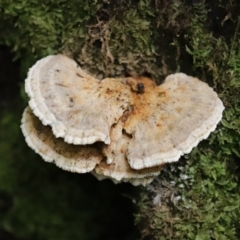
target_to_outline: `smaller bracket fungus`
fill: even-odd
[[[47,162],[53,162],[59,167],[65,170],[73,172],[82,173],[91,172],[95,167],[98,164],[103,160],[103,156],[97,146],[92,145],[88,146],[76,145],[67,144],[64,140],[60,138],[56,138],[53,134],[50,127],[44,126],[41,122],[33,113],[28,106],[23,113],[21,128],[26,140],[27,144]]]
[[[52,162],[63,169],[80,173],[91,172],[99,179],[109,178],[116,182],[129,182],[135,185],[147,185],[159,174],[162,167],[165,163],[178,161],[181,156],[188,153],[202,140],[207,138],[221,120],[224,107],[217,95],[207,84],[196,78],[180,73],[169,75],[161,85],[157,86],[155,82],[149,78],[136,76],[121,78],[107,78],[100,80],[94,78],[82,70],[74,61],[63,55],[47,56],[40,60],[30,69],[25,84],[25,89],[30,99],[29,104],[31,111],[28,107],[23,114],[22,123],[22,130],[28,144],[32,148],[47,161]]]

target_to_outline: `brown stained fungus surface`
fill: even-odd
[[[150,183],[154,176],[158,175],[163,163],[177,161],[184,154],[188,153],[202,140],[208,137],[210,133],[214,130],[221,119],[224,107],[217,95],[207,84],[195,78],[179,73],[169,75],[161,85],[157,86],[154,81],[146,77],[131,76],[133,77],[96,79],[85,72],[72,60],[63,55],[47,56],[40,60],[30,69],[25,85],[25,89],[30,98],[29,105],[34,113],[27,109],[23,115],[22,128],[28,144],[47,161],[53,161],[62,168],[71,171],[71,167],[65,167],[66,160],[62,160],[61,164],[55,160],[63,158],[60,150],[69,152],[67,156],[71,156],[71,151],[75,151],[71,164],[85,165],[86,155],[92,154],[92,165],[81,172],[93,171],[94,175],[101,179],[108,177],[116,182],[127,181],[135,185]],[[44,138],[36,138],[36,131],[31,122],[35,117],[44,133]],[[83,162],[76,160],[76,151],[79,147]],[[101,146],[93,144],[97,142],[102,142]],[[40,121],[35,116],[39,117]]]

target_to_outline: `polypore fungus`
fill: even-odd
[[[151,79],[144,77],[108,78],[100,80],[94,78],[82,70],[74,61],[63,55],[47,56],[39,61],[30,69],[25,85],[26,91],[30,98],[29,105],[34,113],[28,109],[24,112],[22,123],[22,129],[28,144],[47,161],[53,161],[63,169],[78,172],[86,172],[90,171],[99,178],[109,178],[117,182],[126,181],[136,185],[146,185],[159,173],[164,163],[178,161],[182,155],[188,153],[202,140],[207,138],[221,120],[224,107],[217,95],[207,84],[195,78],[179,73],[169,75],[162,84],[158,86]],[[35,116],[39,117],[40,121]]]
[[[96,166],[95,171],[96,174],[105,176],[116,180],[117,181],[126,181],[129,179],[139,179],[156,176],[159,174],[162,165],[154,167],[146,168],[139,170],[132,169],[129,164],[126,155],[128,148],[129,143],[131,139],[123,130],[123,125],[124,123],[121,118],[116,125],[112,126],[110,135],[111,143],[103,148],[103,154],[107,157],[107,161],[103,161],[98,165]]]
[[[47,162],[53,162],[59,167],[65,170],[73,172],[82,173],[90,172],[102,161],[103,157],[98,147],[93,145],[84,145],[86,146],[68,144],[61,138],[56,138],[53,134],[49,126],[44,126],[41,122],[33,113],[28,106],[23,113],[22,122],[21,128],[26,140],[27,144]]]
[[[30,98],[29,104],[35,115],[41,120],[44,125],[51,125],[53,133],[56,137],[62,137],[68,143],[79,145],[80,144],[91,144],[97,141],[101,141],[107,144],[110,143],[109,133],[112,124],[118,120],[122,115],[124,111],[128,108],[131,97],[131,93],[130,88],[117,80],[108,78],[101,81],[94,78],[85,73],[74,61],[62,55],[49,56],[37,62],[30,70],[25,83],[25,89]]]

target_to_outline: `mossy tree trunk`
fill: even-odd
[[[240,217],[239,167],[240,145],[240,6],[237,0],[229,1],[215,1],[145,0],[134,1],[122,0],[116,1],[50,0],[41,3],[37,1],[14,1],[0,0],[0,44],[8,47],[13,51],[14,57],[20,61],[22,80],[26,75],[28,68],[38,59],[49,54],[61,52],[73,58],[89,71],[101,78],[108,76],[119,76],[131,71],[141,74],[149,74],[160,84],[169,73],[181,71],[197,77],[209,83],[219,95],[226,107],[222,122],[208,140],[204,141],[187,156],[183,157],[178,163],[166,165],[159,178],[146,188],[138,188],[142,195],[137,202],[138,211],[135,215],[135,221],[140,227],[143,237],[157,239],[240,239],[239,221]],[[0,149],[0,189],[14,196],[19,206],[6,215],[6,219],[0,219],[2,228],[10,232],[16,231],[15,220],[20,226],[26,221],[21,204],[26,207],[31,196],[24,200],[16,194],[18,178],[25,171],[29,160],[33,155],[23,143],[11,155],[11,146],[22,140],[17,129],[19,122],[19,114],[24,104],[25,94],[22,101],[17,115],[5,110],[2,115],[1,128],[12,121],[9,127],[17,137],[7,139]],[[56,234],[56,229],[52,227],[49,234],[44,233],[44,224],[40,221],[40,231],[36,226],[39,218],[32,218],[33,223],[16,235],[31,238],[33,233],[38,234],[40,239],[49,239]],[[57,226],[63,226],[55,211],[51,221]],[[25,175],[33,177],[37,167],[34,163]],[[12,165],[16,165],[17,156],[21,156],[21,164],[12,170]],[[48,175],[44,164],[39,167],[43,175]],[[80,239],[81,235],[71,234],[62,239],[73,237]],[[6,139],[7,133],[1,132],[1,139]],[[77,230],[78,226],[72,226],[71,233]],[[72,191],[77,186],[70,181]],[[23,195],[27,188],[17,193]],[[9,173],[15,176],[9,180]],[[52,184],[47,191],[51,193]],[[40,178],[34,184],[39,185]],[[49,199],[55,199],[54,193]],[[29,184],[26,176],[25,184]],[[43,218],[48,218],[45,212]]]

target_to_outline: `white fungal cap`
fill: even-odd
[[[95,142],[101,141],[109,145],[110,141],[109,134],[111,125],[120,118],[129,103],[131,93],[130,88],[119,81],[114,81],[114,79],[106,79],[100,81],[85,73],[74,61],[67,57],[62,55],[55,55],[46,57],[38,61],[30,70],[27,78],[25,82],[25,89],[30,98],[29,104],[35,115],[41,120],[44,125],[51,125],[53,133],[56,137],[62,137],[68,143],[79,145],[91,144]]]
[[[149,78],[135,76],[124,78],[107,78],[100,81],[87,74],[72,60],[63,55],[47,56],[40,60],[30,69],[25,84],[25,88],[30,98],[29,104],[34,113],[41,121],[34,117],[29,108],[24,112],[22,123],[22,129],[28,144],[47,161],[54,162],[59,166],[64,169],[81,173],[90,171],[99,178],[109,178],[116,182],[130,182],[135,185],[145,185],[151,182],[154,176],[157,176],[165,163],[178,161],[181,156],[190,152],[202,140],[207,138],[215,129],[221,119],[224,108],[222,102],[212,88],[205,83],[196,78],[180,73],[169,75],[162,85],[158,86]],[[101,149],[94,143],[99,141],[104,143]],[[102,161],[104,155],[106,160]],[[93,144],[86,146],[80,145]]]
[[[36,116],[34,116],[32,112],[28,106],[23,113],[21,128],[26,140],[27,144],[47,162],[53,162],[59,167],[63,169],[68,171],[80,173],[84,173],[92,171],[98,163],[102,162],[103,156],[99,151],[96,146],[81,146],[71,145],[64,142],[63,139],[57,139],[52,133],[50,127],[43,125]]]
[[[117,181],[117,182],[124,181],[128,181],[132,180],[132,182],[137,182],[137,179],[147,178],[159,175],[162,166],[153,167],[149,168],[145,168],[141,170],[135,170],[131,168],[127,160],[126,156],[126,152],[128,148],[129,143],[131,139],[127,134],[122,131],[123,123],[120,119],[116,125],[112,127],[110,135],[111,141],[110,145],[105,146],[103,149],[103,153],[106,157],[108,161],[103,161],[95,167],[95,172],[99,175],[109,177]],[[141,183],[142,181],[138,181]],[[111,161],[108,160],[111,159]]]
[[[213,90],[205,83],[196,78],[191,77],[181,73],[177,73],[168,76],[163,84],[159,86],[147,89],[143,94],[137,96],[134,103],[134,114],[130,115],[126,121],[124,127],[127,133],[133,135],[128,147],[127,156],[130,166],[134,169],[142,169],[163,164],[169,162],[173,162],[178,161],[181,156],[190,152],[202,140],[207,138],[212,131],[214,131],[221,118],[224,107],[221,101]]]
[[[141,186],[139,185],[145,186],[149,185],[154,179],[154,177],[135,178],[128,178],[126,179],[124,178],[119,181],[118,181],[115,179],[108,176],[108,177],[106,176],[97,174],[94,170],[92,173],[99,181],[101,181],[106,179],[110,179],[111,180],[116,184],[122,183],[122,182],[126,183],[130,183],[135,186]]]

